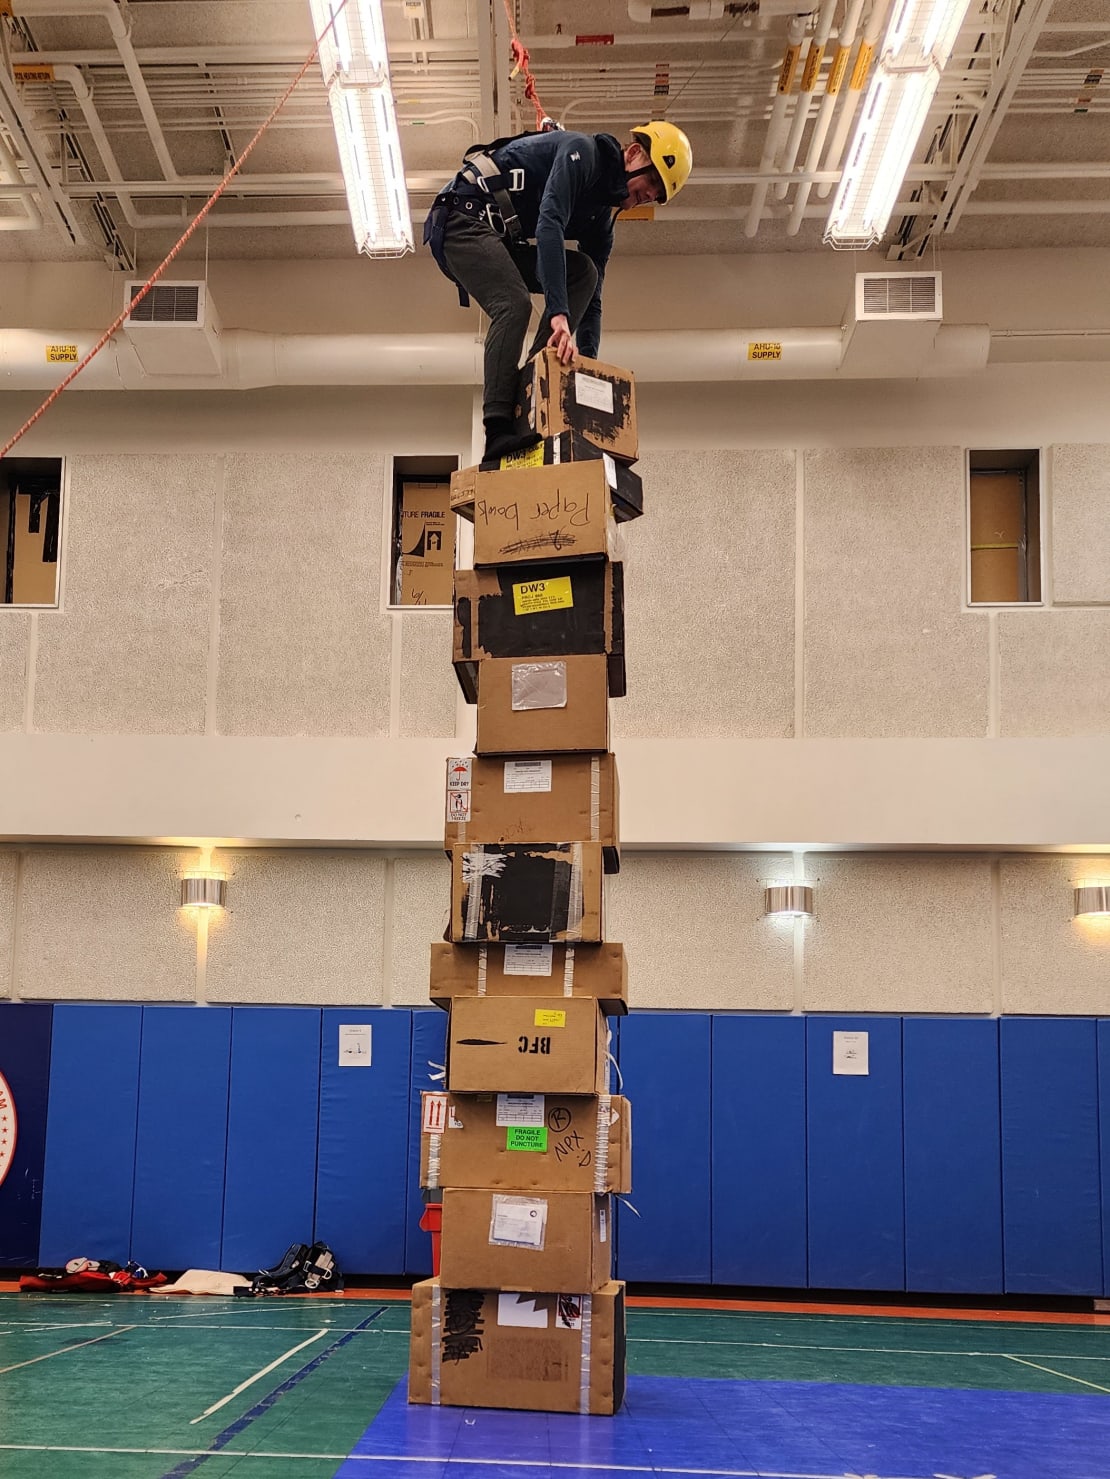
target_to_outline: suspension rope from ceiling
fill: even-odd
[[[512,35],[511,48],[514,66],[510,76],[510,81],[519,74],[525,79],[524,95],[532,104],[535,110],[537,131],[543,132],[550,131],[558,127],[546,113],[539,98],[534,77],[530,68],[530,59],[528,50],[521,41],[516,26],[511,0],[504,0],[504,7]]]
[[[138,304],[146,297],[205,219],[242,167],[316,59],[321,42],[333,28],[338,17],[346,7],[348,0],[339,0],[327,25],[316,39],[311,50],[292,81],[257,131],[183,234],[158,266],[88,352],[54,389],[33,414],[0,449],[0,461],[4,458],[105,346]]]

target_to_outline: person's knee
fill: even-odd
[[[506,284],[488,301],[487,310],[492,324],[514,330],[519,324],[522,336],[532,312],[531,296],[522,280],[515,284]]]

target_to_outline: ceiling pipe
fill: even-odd
[[[28,192],[17,197],[22,214],[9,216],[0,216],[0,231],[22,231],[42,229],[42,215],[32,195]],[[22,187],[24,183],[16,160],[4,139],[0,136],[0,180],[10,184],[16,184]]]
[[[94,16],[107,22],[120,59],[128,76],[160,166],[167,180],[177,180],[177,172],[170,155],[142,73],[140,64],[130,40],[130,20],[125,0],[12,0],[11,12],[19,18]]]
[[[779,72],[775,95],[765,136],[759,173],[769,175],[774,170],[785,134],[793,82],[800,55],[800,49],[806,26],[806,16],[794,15],[788,23],[786,47]],[[755,185],[744,228],[746,236],[753,237],[757,232],[770,184],[770,180]]]
[[[73,89],[76,99],[100,156],[103,168],[111,183],[110,193],[117,199],[126,220],[132,228],[141,228],[145,223],[136,210],[131,197],[126,191],[122,174],[92,99],[92,94],[80,69],[72,66],[59,66],[54,69],[55,78],[67,84]]]
[[[476,385],[482,381],[484,350],[473,333],[406,335],[271,335],[245,330],[224,330],[218,340],[223,369],[207,375],[152,375],[144,369],[125,328],[73,383],[75,389],[194,391],[249,390],[277,386]],[[607,358],[630,368],[644,383],[694,382],[889,378],[891,371],[887,358],[854,354],[851,366],[844,363],[847,334],[843,328],[762,328],[614,333],[605,335],[603,348]],[[0,330],[0,391],[48,390],[57,383],[58,369],[47,363],[47,346],[76,343],[79,355],[87,351],[95,337],[83,331]],[[985,367],[991,338],[987,326],[941,325],[931,348],[916,362],[912,378],[971,374]],[[141,330],[141,334],[197,331],[176,326]],[[751,354],[755,344],[774,347],[766,356]]]
[[[803,132],[810,113],[810,105],[817,87],[825,50],[831,31],[835,8],[834,0],[828,0],[818,14],[815,32],[810,39],[789,134],[780,163],[780,170],[787,175],[792,171],[796,162]],[[775,185],[775,197],[780,200],[785,199],[789,184],[783,180]]]
[[[87,239],[72,202],[58,181],[55,166],[46,142],[40,136],[31,117],[25,109],[22,97],[6,66],[0,65],[0,119],[14,140],[18,140],[22,159],[41,200],[48,209],[52,224],[57,226],[77,246],[87,246]]]
[[[826,170],[835,171],[836,180],[840,177],[842,160],[849,133],[854,121],[856,110],[851,86],[848,93],[851,106],[846,105],[838,117],[824,162]],[[890,8],[890,0],[875,0],[865,28],[861,49],[868,49],[869,56],[873,58],[881,34],[885,26]],[[833,184],[824,182],[817,186],[818,197],[825,200],[831,192]],[[871,71],[869,63],[865,75],[854,89],[857,93],[861,91]]]

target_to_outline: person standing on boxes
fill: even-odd
[[[688,137],[672,123],[652,121],[634,130],[626,147],[608,133],[586,134],[557,130],[524,135],[468,150],[458,175],[435,199],[425,224],[424,238],[442,272],[458,286],[462,307],[473,297],[491,320],[485,340],[483,414],[486,437],[484,460],[505,456],[540,441],[538,435],[515,432],[513,414],[521,351],[531,312],[531,293],[544,296],[544,314],[528,357],[549,346],[568,365],[577,353],[596,359],[600,344],[602,282],[614,239],[614,220],[618,211],[671,200],[691,175],[692,152]],[[579,250],[566,248],[567,240],[577,241]]]

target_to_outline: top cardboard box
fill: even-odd
[[[515,413],[520,428],[536,431],[543,437],[554,436],[564,431],[575,431],[607,453],[630,462],[638,456],[634,378],[631,371],[589,359],[576,358],[570,366],[562,365],[554,349],[544,349],[527,362],[521,374]]]

